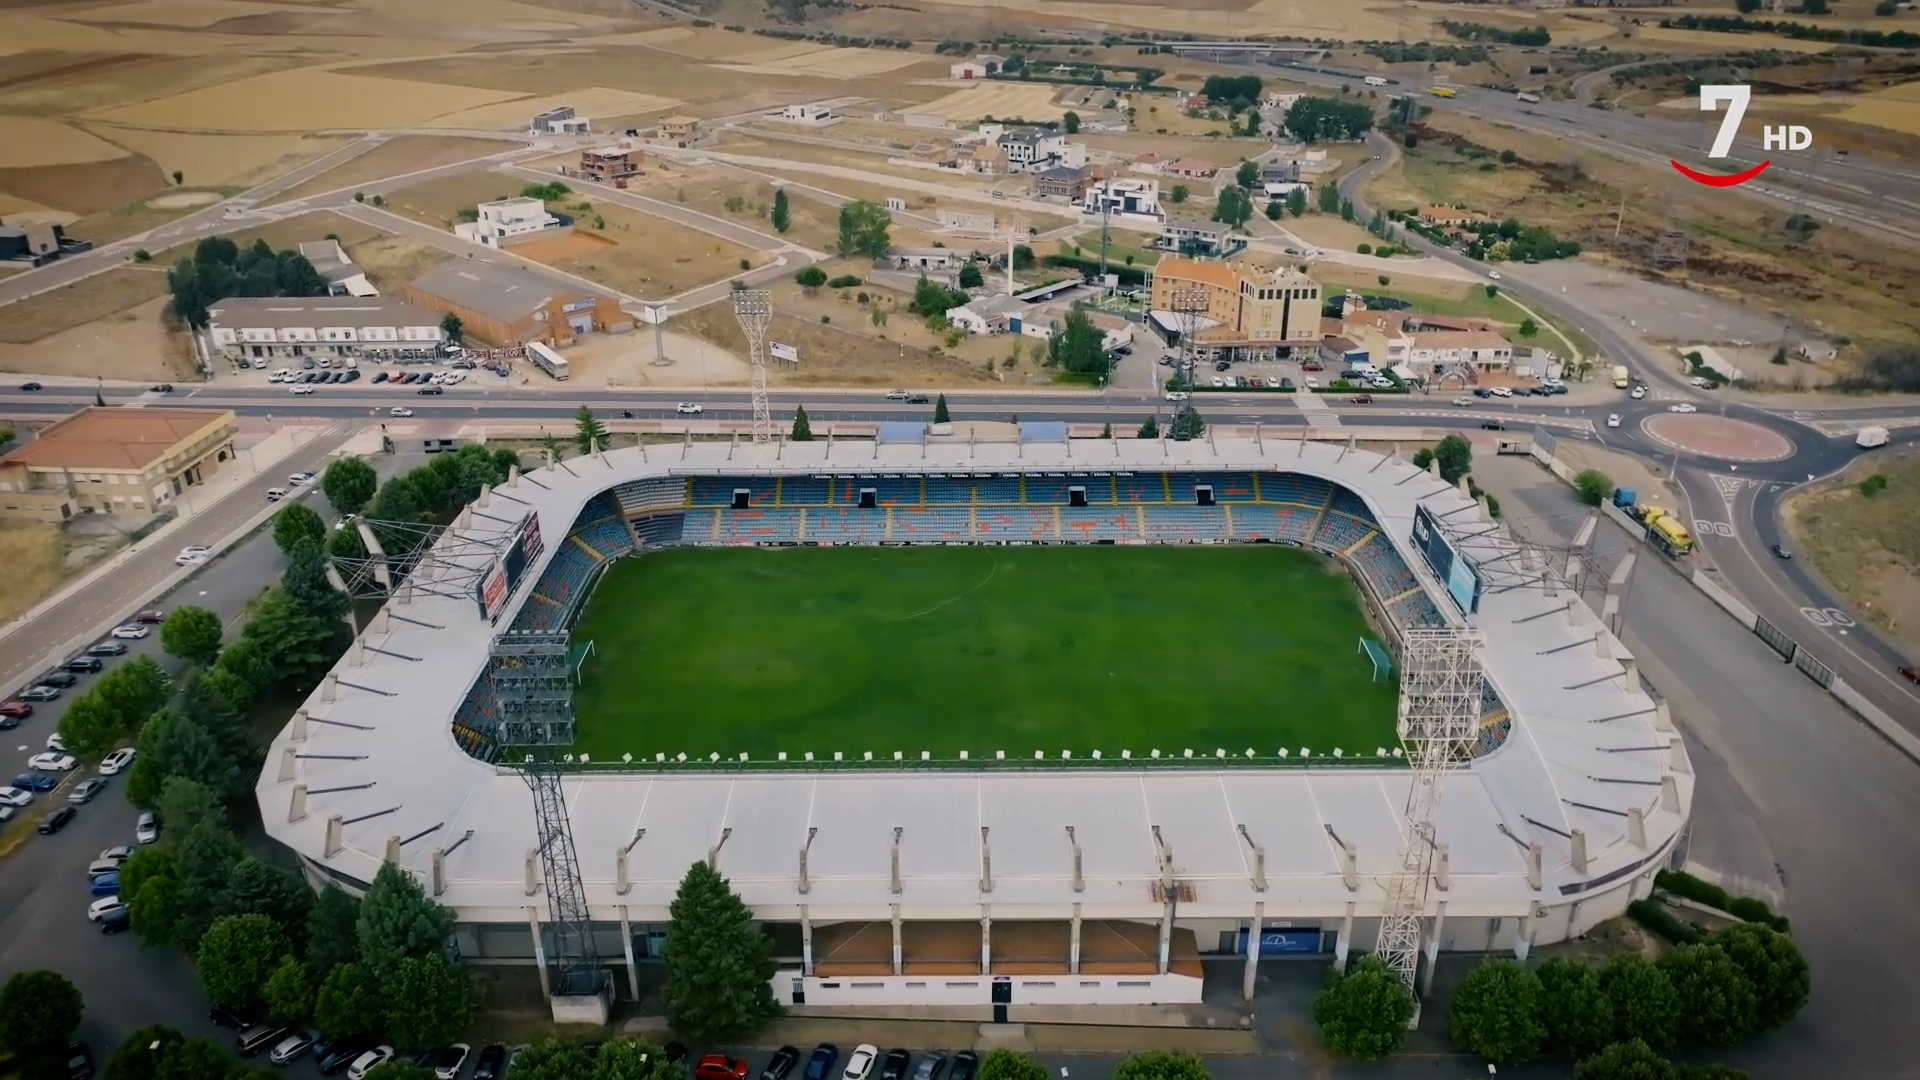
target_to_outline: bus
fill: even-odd
[[[1631,381],[1629,371],[1625,366],[1614,366],[1613,371],[1613,384],[1617,389],[1628,389]]]
[[[528,342],[525,347],[525,357],[557,381],[564,381],[569,379],[569,362],[548,346],[539,342]]]

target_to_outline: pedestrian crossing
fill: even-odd
[[[1343,430],[1343,426],[1338,415],[1333,412],[1322,397],[1305,389],[1295,391],[1294,400],[1310,429],[1318,431],[1333,432]]]

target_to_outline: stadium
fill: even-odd
[[[552,462],[481,494],[417,561],[375,568],[385,599],[345,655],[275,739],[256,791],[267,831],[298,853],[311,883],[364,891],[383,861],[397,862],[454,912],[466,961],[562,968],[569,954],[606,967],[618,992],[639,995],[639,966],[659,955],[676,886],[693,862],[715,866],[757,915],[781,960],[776,999],[811,1006],[972,1006],[1018,1020],[1021,1006],[1198,1003],[1205,960],[1238,957],[1249,997],[1261,957],[1346,955],[1377,949],[1410,836],[1425,836],[1418,943],[1428,974],[1436,951],[1527,950],[1583,933],[1644,895],[1686,828],[1693,772],[1664,706],[1645,692],[1632,654],[1551,564],[1516,545],[1467,493],[1393,454],[1299,439],[1069,440],[1062,425],[1027,425],[1009,442],[897,440],[646,445]],[[1448,638],[1474,642],[1467,735],[1455,744],[1428,827],[1410,827],[1415,777],[1398,739],[1419,723],[1393,686],[1412,644]],[[519,767],[531,751],[552,760],[565,815]],[[557,879],[548,863],[569,834],[578,874]]]

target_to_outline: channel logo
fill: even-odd
[[[1725,159],[1729,154],[1751,100],[1751,88],[1744,85],[1707,85],[1700,88],[1700,110],[1709,112],[1718,111],[1724,104],[1726,111],[1707,156],[1711,159]],[[1670,158],[1670,165],[1684,177],[1706,186],[1724,188],[1741,185],[1761,175],[1771,164],[1770,159],[1736,174],[1719,174],[1699,171]],[[1802,125],[1766,125],[1762,132],[1764,149],[1793,152],[1804,151],[1812,146],[1812,132]]]

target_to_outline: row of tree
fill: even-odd
[[[166,274],[173,315],[196,329],[205,329],[211,304],[233,297],[326,296],[331,285],[298,250],[275,251],[263,238],[244,250],[228,237],[210,237],[200,241],[191,257],[178,262]]]
[[[1372,105],[1362,101],[1343,101],[1337,98],[1306,96],[1296,101],[1288,110],[1282,124],[1287,133],[1300,142],[1311,143],[1331,141],[1356,141],[1363,138],[1375,126]]]
[[[365,513],[383,550],[392,557],[407,554],[429,539],[426,531],[412,526],[443,523],[478,497],[482,487],[503,484],[520,461],[516,450],[467,444],[452,453],[435,456],[432,461],[380,483],[367,463],[347,457],[334,461],[322,476],[321,486],[332,504],[344,514]],[[357,528],[334,529],[324,540],[325,552],[337,558],[364,558],[367,553]],[[601,445],[605,447],[605,428],[598,428]]]

